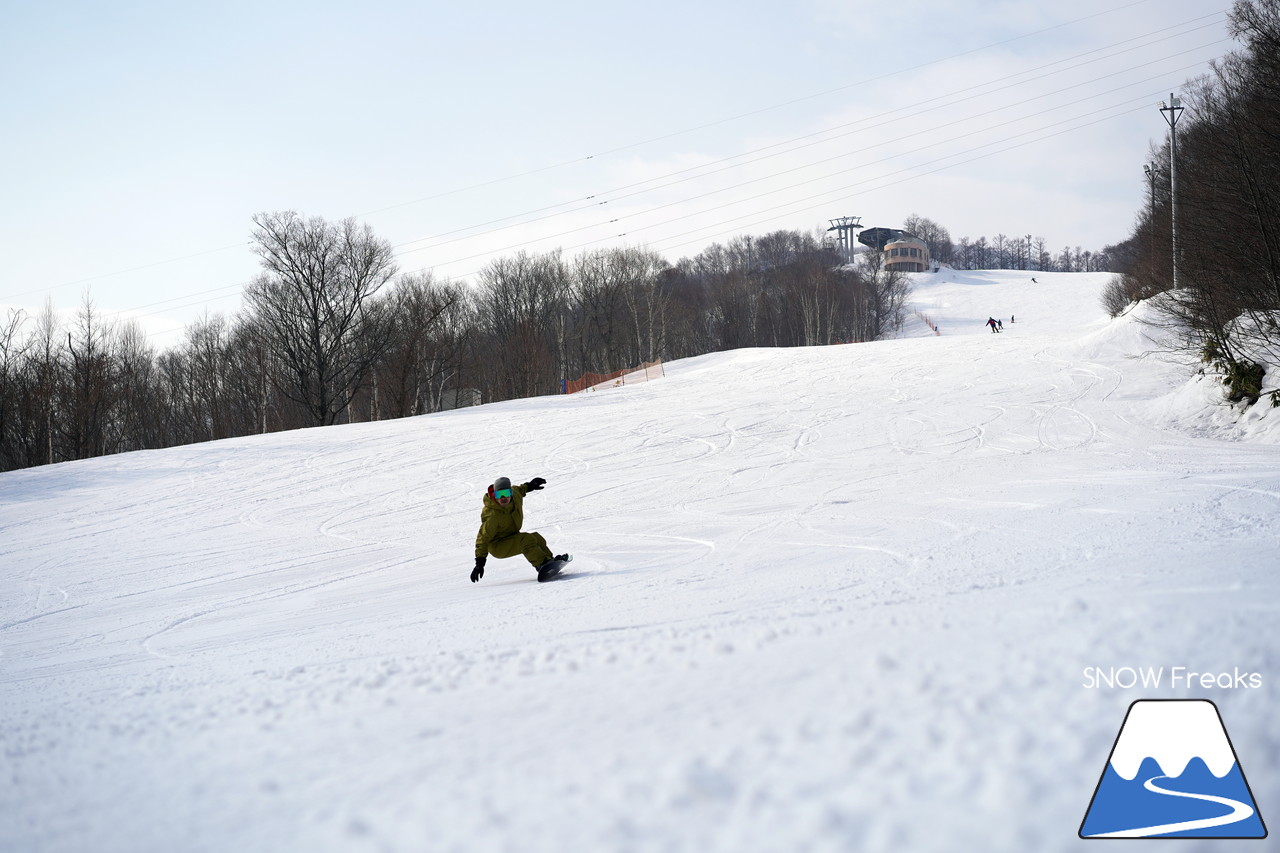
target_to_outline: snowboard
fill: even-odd
[[[559,574],[566,564],[573,559],[572,555],[567,555],[565,559],[553,559],[539,567],[538,572],[538,582],[544,582],[549,580]]]

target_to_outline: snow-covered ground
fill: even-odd
[[[938,337],[915,320],[898,341],[821,348],[736,351],[665,364],[665,378],[605,392],[511,402],[399,421],[284,433],[0,474],[0,849],[18,851],[1028,851],[1088,847],[1076,834],[1129,704],[1137,698],[1202,697],[1216,701],[1264,819],[1280,820],[1280,411],[1258,407],[1242,421],[1212,402],[1215,386],[1157,355],[1136,315],[1108,321],[1097,300],[1107,276],[947,272],[916,277],[915,306],[940,326]],[[549,480],[526,500],[526,525],[576,557],[562,579],[539,585],[522,559],[491,560],[482,583],[468,582],[482,491],[498,475]],[[1159,687],[1099,686],[1093,668],[1164,667]],[[1260,675],[1258,687],[1170,684],[1174,669]],[[990,314],[1006,321],[999,336],[982,326]]]

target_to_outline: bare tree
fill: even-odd
[[[656,252],[640,249],[627,250],[624,260],[626,272],[625,277],[627,284],[624,295],[632,325],[635,358],[639,361],[655,361],[665,349],[666,317],[670,301],[669,295],[660,286],[660,277],[667,268],[667,264]]]
[[[370,418],[395,418],[421,414],[437,410],[442,386],[446,376],[456,373],[464,325],[458,310],[466,300],[466,289],[448,282],[437,281],[431,273],[415,273],[403,276],[383,302],[387,320],[391,325],[390,342],[375,371],[370,403]]]
[[[66,417],[62,420],[60,434],[66,446],[64,459],[83,459],[103,455],[107,452],[108,422],[114,402],[113,365],[110,348],[110,329],[86,294],[71,331],[67,335],[67,352],[69,357],[60,392],[66,406]]]
[[[34,434],[32,464],[51,464],[56,461],[55,450],[56,424],[59,418],[59,403],[58,388],[65,365],[65,351],[60,345],[61,324],[51,300],[47,300],[45,306],[37,317],[34,342],[30,352],[34,376],[33,421]]]
[[[575,353],[581,369],[604,374],[627,366],[633,361],[628,351],[626,336],[631,327],[626,296],[629,285],[626,250],[604,249],[582,253],[572,260],[570,292],[576,311]]]
[[[260,325],[284,373],[277,385],[283,394],[303,407],[313,425],[324,425],[336,422],[358,390],[358,383],[381,353],[387,341],[376,339],[381,332],[367,323],[366,302],[396,273],[391,245],[351,218],[333,225],[320,217],[305,219],[293,211],[255,215],[252,239],[265,271],[245,291],[245,303],[254,321]],[[374,339],[357,340],[362,332],[373,334]]]
[[[557,331],[566,305],[569,275],[559,251],[539,255],[522,252],[513,257],[496,259],[480,272],[479,304],[493,348],[488,354],[487,366],[493,370],[499,393],[505,397],[525,397],[554,392],[557,387],[557,373],[565,358],[557,349],[563,338]]]
[[[861,297],[856,316],[856,340],[863,341],[876,340],[891,331],[900,328],[903,322],[906,302],[910,295],[909,282],[905,274],[887,269],[884,263],[883,252],[872,252],[863,253],[865,277],[861,284]]]
[[[114,375],[117,407],[113,421],[114,432],[113,443],[107,452],[123,452],[164,446],[158,428],[155,387],[155,355],[138,320],[121,322],[113,331],[111,348],[115,365]]]
[[[25,321],[25,314],[18,310],[10,309],[6,318],[0,322],[0,470],[8,470],[18,467],[18,453],[21,416],[18,391],[22,383],[22,368],[29,342],[19,339],[18,333]]]
[[[1035,237],[1033,260],[1036,269],[1041,270],[1049,271],[1052,265],[1052,260],[1051,255],[1047,247],[1047,240],[1043,237]]]
[[[931,260],[936,264],[952,264],[955,257],[955,250],[947,229],[931,219],[916,214],[912,214],[904,220],[902,228],[926,243],[928,247]]]

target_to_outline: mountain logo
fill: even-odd
[[[1207,700],[1139,700],[1131,703],[1078,833],[1081,838],[1179,838],[1262,839],[1268,834],[1215,703]]]

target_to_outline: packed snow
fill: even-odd
[[[0,474],[0,849],[23,851],[1051,851],[1090,845],[1076,836],[1130,703],[1142,697],[1214,700],[1264,819],[1280,820],[1280,578],[1280,409],[1225,407],[1218,382],[1166,353],[1143,308],[1109,320],[1098,302],[1107,275],[948,271],[914,276],[914,307],[940,331],[913,317],[897,340],[814,348],[741,350],[667,363],[662,379],[596,392],[514,401],[403,420],[266,435]],[[498,476],[549,481],[525,500],[526,526],[575,558],[561,578],[540,585],[523,559],[490,560],[482,582],[469,583],[483,490]],[[1227,842],[1196,840],[1179,850],[1217,849]]]

